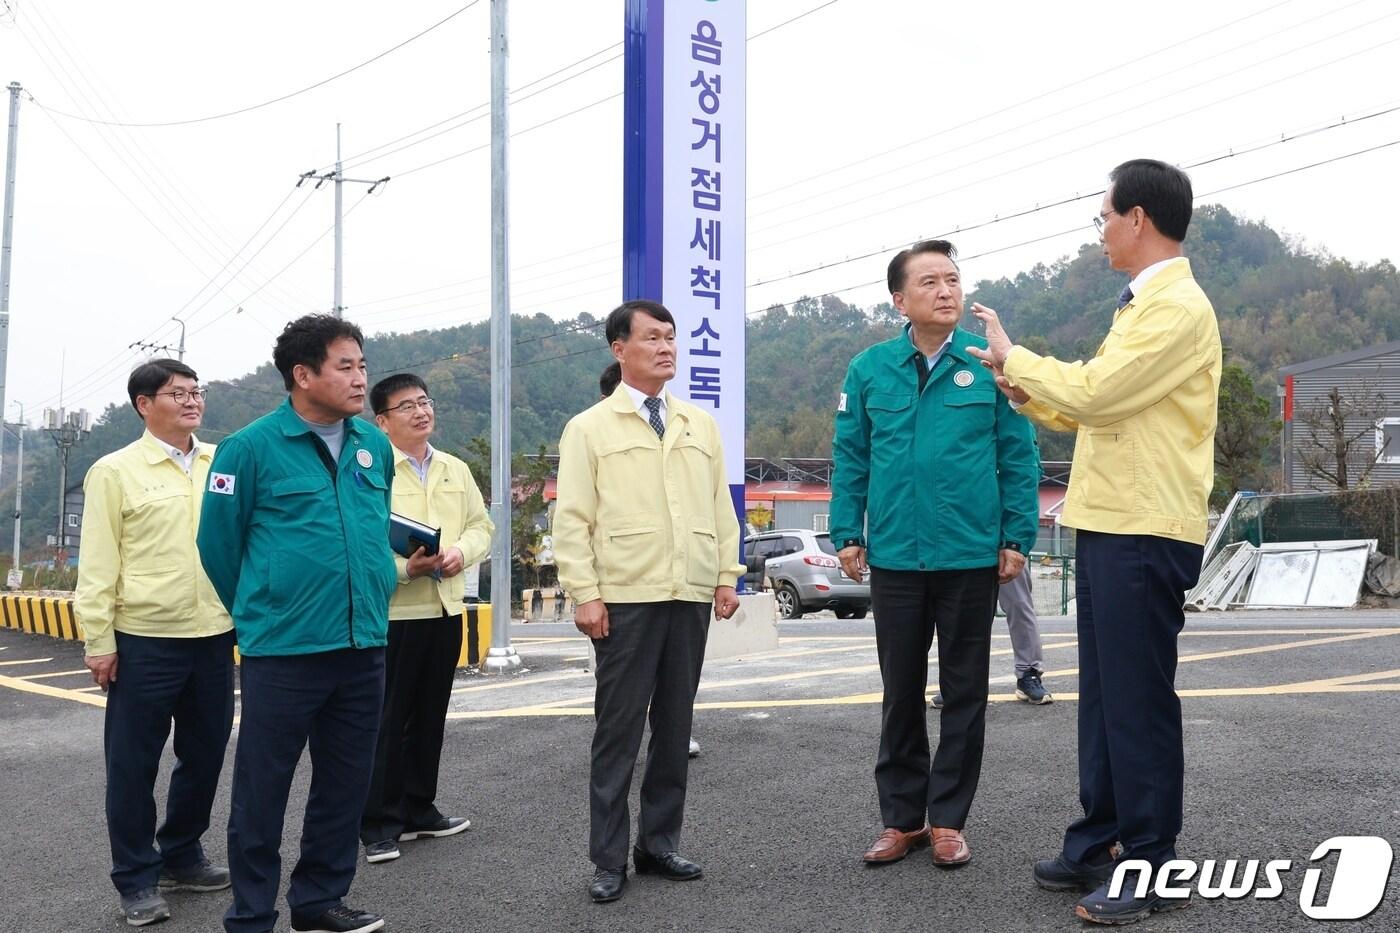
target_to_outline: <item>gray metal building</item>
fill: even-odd
[[[1279,369],[1279,395],[1282,401],[1283,427],[1281,441],[1282,474],[1285,491],[1330,490],[1336,486],[1308,471],[1303,462],[1308,450],[1318,450],[1317,440],[1327,441],[1331,433],[1324,424],[1321,429],[1308,425],[1328,410],[1330,393],[1335,387],[1345,407],[1367,398],[1376,402],[1375,418],[1354,416],[1346,419],[1344,437],[1355,438],[1346,464],[1351,486],[1358,475],[1371,461],[1375,464],[1368,481],[1370,485],[1400,484],[1400,340],[1392,342],[1291,365]]]

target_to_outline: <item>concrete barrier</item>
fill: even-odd
[[[84,639],[80,628],[73,613],[73,599],[65,597],[41,596],[7,593],[0,595],[0,623],[5,627],[67,640],[80,641]]]

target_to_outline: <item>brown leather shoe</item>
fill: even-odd
[[[969,862],[971,858],[970,848],[960,830],[933,827],[931,831],[932,839],[932,856],[934,863],[940,867],[950,868],[960,866]]]
[[[894,862],[904,858],[911,850],[927,845],[929,841],[929,831],[926,826],[917,830],[906,832],[893,828],[886,828],[863,855],[864,861],[869,864],[882,864]]]

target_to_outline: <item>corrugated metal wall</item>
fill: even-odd
[[[1301,463],[1300,451],[1309,446],[1309,430],[1302,419],[1304,411],[1326,396],[1333,387],[1339,388],[1344,395],[1364,390],[1378,391],[1385,399],[1385,417],[1400,418],[1400,350],[1385,354],[1297,375],[1294,379],[1294,411],[1289,448],[1288,480],[1291,491],[1325,490],[1333,488],[1323,480],[1308,473]],[[1371,485],[1400,483],[1400,462],[1377,464],[1370,476]],[[1374,446],[1363,439],[1358,459],[1349,470],[1353,483],[1359,470],[1374,454]],[[1359,419],[1348,421],[1348,434],[1367,429],[1368,425]],[[1388,451],[1386,455],[1400,457],[1400,450]]]

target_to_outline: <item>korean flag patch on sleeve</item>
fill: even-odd
[[[212,493],[227,495],[233,495],[235,487],[235,476],[230,474],[216,473],[210,473],[208,491]]]
[[[844,393],[840,393],[837,411],[840,412],[847,412],[847,394],[843,392]]]

